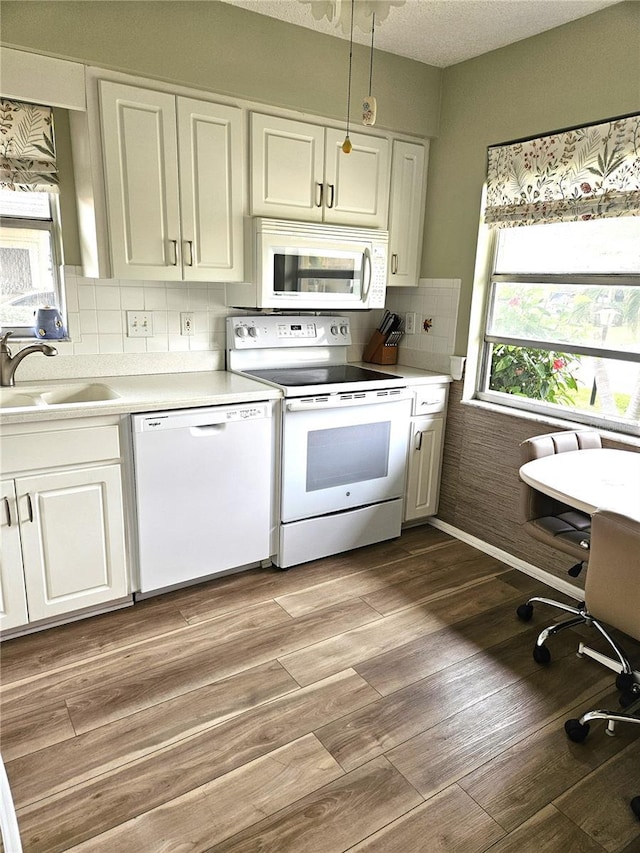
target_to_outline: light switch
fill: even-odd
[[[152,314],[149,312],[131,311],[127,311],[127,337],[149,337],[153,336],[153,329]]]

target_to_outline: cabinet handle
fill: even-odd
[[[422,440],[422,431],[419,431],[416,435],[415,449],[416,451],[420,451],[421,450]]]
[[[28,518],[29,522],[33,523],[34,519],[33,504],[31,496],[28,492],[26,495],[28,511]]]
[[[398,256],[395,252],[391,257],[391,273],[395,275],[398,271]]]
[[[323,183],[317,183],[316,185],[320,192],[316,194],[317,199],[316,204],[317,207],[322,207],[323,202],[324,188]]]
[[[177,266],[178,264],[178,257],[177,244],[177,240],[169,240],[170,245],[173,247],[173,260],[170,265]]]
[[[335,194],[335,185],[331,184],[329,184],[330,196],[330,200],[327,206],[329,208],[333,208],[334,206]]]
[[[7,526],[10,528],[12,524],[11,510],[10,503],[6,495],[4,498],[6,517]]]
[[[189,240],[184,241],[186,246],[187,246],[189,250],[188,255],[189,260],[186,263],[187,266],[194,266],[193,253],[193,241]],[[186,251],[185,254],[186,256]]]

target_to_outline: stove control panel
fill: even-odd
[[[313,322],[293,322],[288,321],[279,323],[278,322],[277,331],[278,338],[294,338],[298,339],[305,338],[317,338],[317,333],[316,324]]]
[[[263,315],[265,316],[244,316],[227,318],[227,349],[238,350],[290,347],[333,346],[345,346],[351,344],[350,318],[343,317]]]

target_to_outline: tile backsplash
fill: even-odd
[[[386,307],[404,318],[409,311],[416,314],[416,326],[414,335],[405,335],[400,343],[399,360],[402,364],[423,369],[450,372],[450,357],[454,354],[461,279],[420,279],[418,288],[394,288],[387,290]]]
[[[225,287],[223,283],[188,283],[91,279],[83,276],[80,268],[66,265],[64,273],[69,340],[57,342],[58,356],[54,358],[30,357],[21,362],[18,379],[29,380],[225,369],[225,322],[227,316],[250,312],[225,306]],[[349,351],[349,360],[359,360],[363,349],[378,321],[380,312],[350,312],[353,344]],[[143,311],[151,317],[153,334],[149,337],[128,337],[127,332],[127,311]],[[181,313],[188,311],[193,315],[193,335],[181,335]]]

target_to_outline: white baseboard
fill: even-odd
[[[584,590],[548,572],[480,539],[437,518],[428,518],[428,523],[437,528],[514,568],[579,601],[584,600]]]

